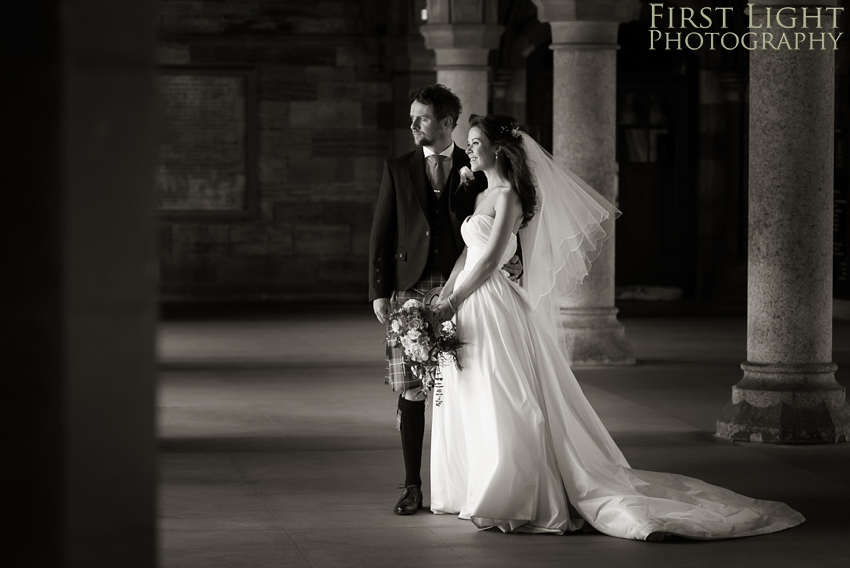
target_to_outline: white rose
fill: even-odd
[[[460,178],[463,184],[467,184],[474,179],[474,175],[472,171],[468,167],[464,166],[459,171]]]
[[[403,305],[404,308],[414,308],[420,305],[421,303],[415,299],[408,299]]]
[[[448,334],[453,332],[454,331],[454,327],[451,321],[446,321],[442,323],[442,329],[443,333]]]
[[[392,331],[396,333],[400,332],[401,328],[401,324],[398,320],[394,320],[392,323]]]
[[[416,357],[418,361],[422,362],[427,361],[429,353],[428,349],[421,345],[417,345],[415,348]]]
[[[416,330],[410,330],[406,335],[406,337],[412,341],[418,340],[422,333]]]
[[[423,322],[424,321],[419,318],[413,318],[409,321],[409,325],[410,329],[415,330],[419,329],[423,327]]]

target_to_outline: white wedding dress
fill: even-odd
[[[461,352],[462,372],[451,366],[443,366],[443,403],[434,407],[431,452],[431,510],[436,513],[456,514],[482,528],[497,527],[504,531],[560,533],[580,529],[585,520],[598,531],[616,537],[645,540],[666,534],[698,539],[741,537],[775,532],[803,523],[804,517],[783,503],[752,499],[686,476],[632,469],[581,391],[556,339],[532,310],[522,288],[497,271],[462,303],[456,316],[460,338],[466,343]],[[468,248],[466,264],[456,283],[457,287],[484,253],[495,219],[481,214],[466,219],[461,231]],[[512,257],[517,247],[515,234],[501,258],[504,263]],[[571,519],[568,501],[577,511]]]

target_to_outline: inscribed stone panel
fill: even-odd
[[[167,74],[159,77],[158,82],[161,105],[161,138],[156,182],[157,198],[160,209],[167,210],[242,210],[245,205],[246,183],[246,97],[244,76],[180,75]]]
[[[160,135],[155,192],[159,209],[170,214],[234,215],[239,216],[251,215],[254,211],[256,184],[256,128],[255,89],[250,71],[205,70],[165,67],[158,78]]]

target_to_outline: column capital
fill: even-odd
[[[427,24],[420,27],[420,31],[424,37],[426,47],[435,51],[437,69],[450,69],[479,68],[488,66],[489,50],[498,48],[504,26],[494,24],[472,23],[453,23]]]
[[[543,22],[549,22],[551,27],[553,49],[566,48],[616,48],[618,27],[620,23],[630,21],[639,15],[640,7],[640,0],[532,0],[538,9],[538,19]]]
[[[620,23],[629,21],[638,17],[640,10],[640,0],[533,0],[538,12],[538,19],[543,22],[576,22],[603,21]]]
[[[498,0],[427,0],[428,21],[435,24],[458,23],[481,23],[496,24],[498,20]]]

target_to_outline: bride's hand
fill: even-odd
[[[455,312],[449,303],[448,298],[443,298],[441,297],[436,303],[433,307],[434,310],[440,318],[441,320],[446,321],[450,320],[454,316]]]

